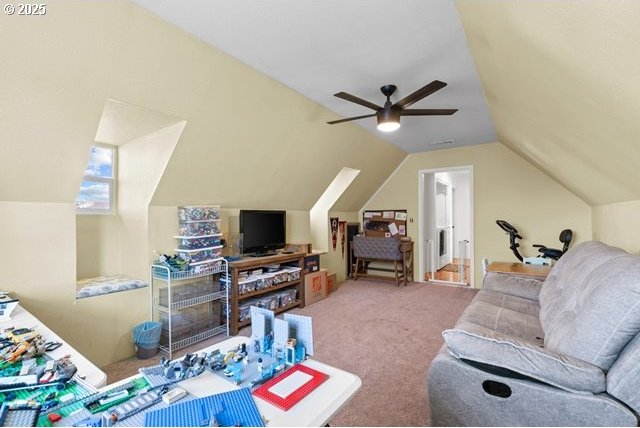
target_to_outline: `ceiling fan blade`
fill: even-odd
[[[412,93],[394,104],[393,107],[404,108],[408,107],[416,102],[433,93],[443,88],[447,85],[446,83],[438,80],[435,80],[430,83]]]
[[[376,112],[372,114],[364,115],[360,116],[347,118],[338,120],[332,121],[327,122],[327,124],[336,124],[344,122],[356,120],[364,118],[376,116]]]
[[[406,109],[404,110],[400,110],[400,116],[415,116],[436,115],[451,115],[459,110],[457,109]]]
[[[377,111],[378,110],[382,109],[382,107],[375,104],[366,100],[360,98],[345,92],[340,92],[333,95],[337,97],[369,108]]]

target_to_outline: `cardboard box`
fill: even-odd
[[[327,273],[326,269],[320,269],[319,271],[305,275],[305,306],[315,303],[327,297]]]
[[[320,260],[320,256],[318,255],[308,255],[304,257],[304,269],[308,272],[316,272],[319,270]]]
[[[327,294],[329,294],[337,290],[338,288],[337,275],[336,273],[332,273],[327,275]]]

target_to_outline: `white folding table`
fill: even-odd
[[[307,359],[302,364],[328,375],[329,378],[286,412],[254,395],[254,400],[260,413],[266,421],[266,426],[325,426],[350,400],[360,388],[362,382],[358,376],[312,359]],[[200,375],[180,382],[179,386],[196,397],[203,397],[214,394],[239,389],[235,384],[215,374],[206,371]],[[249,344],[250,339],[242,336],[235,336],[197,352],[208,352],[219,348],[223,354],[243,343]],[[133,376],[102,389],[105,390],[119,384],[128,382],[138,376]]]
[[[18,304],[11,315],[11,319],[0,323],[0,329],[3,330],[9,327],[22,328],[31,328],[38,332],[47,341],[59,342],[62,344],[58,349],[48,352],[47,355],[54,359],[59,359],[69,354],[72,362],[77,368],[77,376],[81,378],[90,385],[99,388],[105,385],[107,380],[106,374],[51,330],[44,324],[29,312]]]

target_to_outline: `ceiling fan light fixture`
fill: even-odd
[[[400,128],[400,117],[399,112],[391,109],[385,109],[378,112],[377,117],[377,130],[384,132],[392,132]]]

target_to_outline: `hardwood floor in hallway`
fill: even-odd
[[[428,281],[432,279],[443,281],[447,281],[454,282],[458,283],[463,282],[469,285],[470,283],[469,279],[470,275],[470,258],[464,259],[464,265],[462,279],[459,270],[459,262],[457,258],[454,258],[452,263],[446,265],[442,268],[437,271],[432,278],[429,272],[425,273],[425,281]]]

